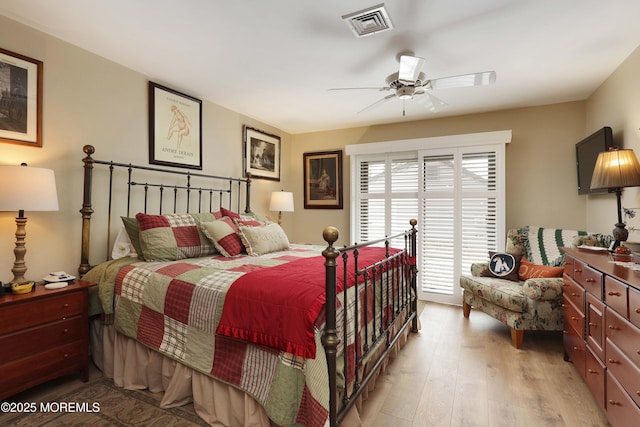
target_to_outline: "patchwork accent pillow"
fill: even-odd
[[[276,223],[269,223],[271,224],[256,226],[249,226],[241,224],[237,225],[239,230],[238,234],[249,255],[256,256],[289,249],[290,243],[283,229]]]
[[[541,278],[562,277],[564,270],[563,266],[552,267],[548,266],[534,264],[530,262],[525,258],[521,258],[520,267],[518,271],[519,279],[523,281],[534,278]]]
[[[190,214],[176,214],[154,215],[140,213],[136,215],[140,230],[139,239],[143,257],[147,261],[170,261],[211,255],[215,253],[215,247],[200,230],[196,219]]]
[[[230,217],[223,217],[217,220],[209,222],[203,222],[201,225],[201,229],[204,234],[215,247],[223,256],[228,257],[234,256],[240,254],[244,249],[243,245],[237,233],[238,231],[238,227]]]
[[[490,277],[494,277],[514,281],[520,281],[518,274],[522,255],[491,251],[489,252],[490,258],[486,271],[485,269],[481,274],[481,276]]]
[[[134,249],[138,256],[138,258],[143,259],[143,254],[142,249],[140,243],[139,234],[140,236],[140,230],[138,222],[136,218],[125,217],[121,217],[124,226],[131,243]]]
[[[524,256],[533,263],[541,265],[552,266],[559,266],[564,265],[564,251],[560,251],[560,247],[570,247],[576,235],[585,235],[588,233],[584,231],[567,230],[535,227],[525,227],[524,233],[526,238],[524,241],[525,251]]]

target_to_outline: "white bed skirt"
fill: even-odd
[[[90,336],[93,361],[105,377],[113,379],[115,385],[130,390],[147,389],[155,393],[164,392],[159,406],[165,408],[180,406],[193,402],[196,413],[209,424],[217,426],[277,426],[270,421],[262,407],[250,396],[231,386],[183,365],[150,349],[134,340],[118,333],[113,325],[105,325],[98,319],[91,321]],[[349,427],[361,425],[359,414],[360,400],[342,422],[341,426]],[[406,335],[399,340],[394,353],[406,342]],[[363,394],[364,399],[375,386],[374,380]]]

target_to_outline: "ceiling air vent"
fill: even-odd
[[[384,7],[384,3],[376,6],[349,14],[342,17],[356,36],[357,37],[362,37],[392,29],[393,25],[390,20],[387,12]]]

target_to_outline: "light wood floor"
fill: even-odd
[[[607,420],[572,364],[563,361],[561,333],[525,332],[523,348],[519,351],[512,347],[509,329],[500,322],[481,312],[472,310],[469,320],[463,317],[461,307],[427,303],[421,315],[421,333],[412,334],[404,348],[378,379],[376,389],[369,396],[362,414],[364,427],[402,427],[406,426],[423,427],[453,426],[458,427],[559,427],[608,426]],[[78,379],[70,377],[54,381],[21,394],[21,401],[29,401],[50,393],[62,393],[71,386],[77,386]],[[90,371],[92,378],[102,374],[94,368]]]
[[[509,329],[500,322],[481,312],[472,310],[469,320],[463,317],[462,308],[431,303],[427,303],[421,315],[421,333],[412,335],[406,345],[378,381],[375,391],[370,394],[362,415],[363,424],[367,426],[420,427],[454,426],[459,427],[488,426],[493,427],[608,426],[605,415],[599,408],[573,365],[563,360],[561,332],[525,332],[523,348],[519,350],[512,347]]]

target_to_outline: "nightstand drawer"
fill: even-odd
[[[618,381],[637,404],[640,405],[640,368],[633,363],[618,347],[609,340],[607,340],[606,347],[607,358],[606,365],[609,372],[615,376]]]
[[[28,303],[17,303],[0,307],[0,334],[4,334],[26,328],[62,319],[81,314],[85,311],[85,307],[86,301],[82,292],[72,292],[61,295],[32,301]]]
[[[78,340],[60,347],[53,348],[45,352],[21,359],[5,365],[0,366],[0,376],[2,380],[0,387],[0,399],[45,381],[78,371],[84,368],[88,360],[87,347],[85,342]]]
[[[46,325],[27,329],[14,333],[0,336],[0,364],[6,364],[18,359],[36,354],[81,338],[84,330],[84,320],[82,316],[75,316],[68,319],[50,323]]]
[[[628,317],[628,297],[627,295],[628,285],[608,276],[605,279],[605,286],[604,293],[606,305],[617,312],[617,313],[626,318]]]
[[[603,279],[603,273],[578,260],[574,260],[574,278],[585,290],[593,295],[602,301]]]

